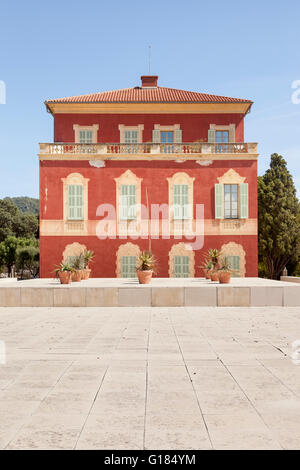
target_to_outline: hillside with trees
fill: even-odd
[[[4,198],[4,200],[12,202],[22,213],[29,213],[37,215],[39,214],[39,199],[27,197],[23,196],[25,197],[8,197]]]

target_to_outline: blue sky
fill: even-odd
[[[245,126],[245,142],[259,142],[260,159],[259,173],[265,172],[272,152],[280,153],[285,157],[300,193],[300,104],[292,104],[292,83],[300,78],[299,20],[300,2],[296,0],[277,2],[266,0],[246,2],[231,0],[210,2],[198,0],[153,0],[149,2],[134,1],[56,0],[45,2],[29,0],[25,2],[12,1],[3,3],[0,8],[0,79],[6,83],[6,104],[0,104],[0,197],[17,195],[38,196],[38,143],[53,141],[53,119],[46,111],[43,103],[45,99],[134,86],[140,83],[139,75],[148,73],[148,44],[152,45],[152,73],[159,74],[159,85],[250,99],[255,101],[251,114],[247,116]]]

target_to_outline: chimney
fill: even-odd
[[[150,75],[146,75],[148,76],[141,76],[142,86],[142,88],[157,88],[157,86],[158,76]]]

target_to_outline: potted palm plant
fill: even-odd
[[[228,284],[230,283],[232,270],[231,271],[230,265],[226,258],[224,258],[218,271],[219,275],[219,282],[223,284]]]
[[[210,279],[211,278],[210,273],[213,267],[212,261],[207,258],[206,258],[200,267],[201,268],[203,269],[204,273],[206,279]]]
[[[155,267],[156,261],[153,255],[150,251],[143,251],[139,256],[139,260],[138,258],[139,263],[136,269],[138,278],[140,284],[146,284],[150,283]]]
[[[94,257],[94,252],[91,250],[85,250],[83,253],[83,264],[82,275],[82,279],[85,280],[89,279],[91,271],[91,270],[89,267],[89,263],[92,262],[92,261]]]
[[[56,276],[59,277],[61,284],[69,284],[71,283],[72,275],[74,271],[74,268],[67,263],[62,262],[61,264],[56,267],[54,273],[55,271]]]
[[[218,271],[220,264],[219,266],[219,262],[221,254],[220,250],[216,249],[210,249],[208,252],[208,257],[212,264],[212,268],[210,272],[210,276],[211,280],[215,282],[219,280],[219,275]]]
[[[72,279],[73,282],[80,282],[82,277],[82,271],[84,267],[84,261],[83,256],[81,253],[80,255],[75,257],[72,263],[73,272]]]

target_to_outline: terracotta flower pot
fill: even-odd
[[[215,271],[213,272],[212,272],[210,276],[211,280],[211,281],[215,282],[219,281],[219,273]]]
[[[140,271],[142,270],[137,270],[137,274],[138,278],[140,284],[146,284],[150,283],[152,276],[153,272],[152,270]]]
[[[76,270],[76,271],[72,273],[72,282],[80,282],[81,280],[81,270]]]
[[[229,284],[231,279],[231,272],[224,271],[220,271],[219,274],[219,282],[223,284]]]
[[[70,284],[72,276],[72,272],[68,271],[62,271],[58,273],[58,274],[61,284]]]
[[[86,268],[82,270],[81,271],[81,279],[84,280],[88,280],[90,276],[91,270],[91,269]]]
[[[210,279],[211,277],[210,271],[205,270],[204,272],[205,276],[206,279]]]

